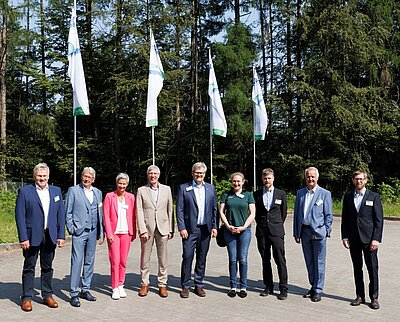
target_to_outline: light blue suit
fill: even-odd
[[[92,186],[94,198],[91,205],[85,194],[83,184],[79,184],[69,188],[66,198],[66,224],[68,231],[72,236],[71,272],[71,289],[70,291],[71,297],[78,296],[81,277],[82,264],[83,262],[82,292],[86,292],[90,289],[91,281],[93,276],[96,245],[96,240],[104,236],[103,226],[102,199],[102,192],[98,189]],[[96,223],[91,224],[93,220],[93,214],[95,217]]]
[[[321,293],[324,287],[325,275],[326,243],[326,237],[330,236],[333,218],[331,193],[325,189],[317,186],[313,197],[308,208],[308,213],[304,214],[304,205],[308,188],[303,188],[297,191],[294,212],[293,236],[301,240],[302,247],[312,291],[316,293]],[[309,225],[305,226],[303,222],[305,215],[307,215],[309,221]]]

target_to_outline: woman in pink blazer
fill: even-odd
[[[135,239],[136,235],[135,199],[134,195],[126,191],[129,181],[129,176],[125,173],[119,173],[116,178],[117,190],[107,193],[104,202],[104,225],[108,244],[109,258],[111,266],[111,271],[112,299],[116,300],[123,297],[126,297],[126,293],[123,287],[125,279],[126,264],[131,242]]]

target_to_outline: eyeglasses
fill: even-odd
[[[354,178],[355,181],[363,181],[367,178]]]
[[[194,172],[194,174],[200,176],[205,174],[205,172]]]

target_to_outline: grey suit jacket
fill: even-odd
[[[159,183],[159,192],[157,204],[154,203],[151,193],[151,189],[148,185],[140,187],[137,192],[136,201],[136,212],[137,224],[139,235],[147,232],[149,235],[153,235],[156,228],[158,229],[161,235],[166,235],[174,232],[174,223],[173,204],[172,195],[170,187]]]
[[[82,184],[78,184],[69,188],[66,197],[66,203],[65,207],[66,213],[66,224],[69,234],[74,235],[80,235],[85,228],[91,211],[91,206],[84,192],[84,188]],[[104,237],[103,222],[103,215],[102,196],[102,192],[93,186],[93,190],[96,202],[98,202],[98,214],[97,237],[98,239]]]

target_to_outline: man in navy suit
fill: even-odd
[[[341,230],[343,243],[344,247],[349,249],[353,265],[354,277],[356,289],[356,298],[349,304],[353,306],[357,306],[365,302],[365,293],[363,275],[363,263],[362,254],[364,254],[364,259],[367,269],[370,281],[369,286],[369,294],[371,301],[370,307],[373,309],[379,309],[378,294],[378,246],[382,239],[383,227],[383,210],[379,194],[366,189],[366,184],[368,180],[367,172],[359,170],[353,173],[352,180],[354,189],[345,194],[343,201]]]
[[[285,234],[284,225],[287,215],[287,204],[286,193],[282,190],[278,189],[274,187],[274,171],[268,167],[262,171],[263,188],[254,192],[255,205],[256,209],[256,215],[255,219],[257,224],[256,229],[257,246],[262,259],[263,275],[263,280],[265,288],[260,294],[260,296],[267,296],[273,293],[274,286],[271,262],[271,249],[277,267],[279,278],[279,288],[280,292],[277,297],[279,300],[287,300],[288,284],[288,277],[284,244],[284,236]]]
[[[308,278],[312,288],[303,297],[310,297],[313,302],[317,302],[321,301],[321,294],[323,290],[325,278],[326,244],[326,238],[330,236],[333,217],[331,193],[318,185],[319,171],[314,167],[310,167],[305,170],[305,176],[307,187],[301,189],[297,191],[294,210],[293,236],[296,242],[301,243],[308,273]]]
[[[35,183],[24,187],[20,188],[16,202],[15,215],[20,245],[23,251],[24,260],[22,276],[22,288],[23,288],[21,309],[28,312],[32,310],[32,299],[34,295],[34,286],[35,268],[38,257],[40,253],[41,281],[41,292],[44,304],[52,308],[57,308],[58,304],[53,297],[53,290],[52,283],[53,271],[52,264],[55,254],[56,246],[63,247],[65,239],[65,230],[64,226],[65,218],[65,214],[61,190],[59,187],[48,185],[49,175],[49,167],[44,163],[39,163],[34,167],[33,174]]]
[[[102,204],[102,192],[98,189],[92,186],[95,179],[96,173],[92,167],[84,167],[81,177],[82,183],[69,188],[66,198],[66,224],[68,231],[72,236],[71,273],[70,293],[71,297],[70,304],[75,307],[80,307],[80,302],[79,297],[83,298],[89,301],[96,301],[96,299],[89,291],[94,271],[94,266],[96,246],[96,241],[99,240],[99,244],[103,244],[104,238]],[[82,264],[83,268],[82,279],[81,278]],[[82,285],[81,292],[79,292],[80,285]]]
[[[189,297],[189,290],[191,282],[191,271],[195,251],[196,253],[196,261],[194,273],[195,294],[201,297],[205,297],[206,295],[203,282],[206,264],[206,258],[209,248],[211,236],[214,237],[217,235],[218,219],[217,214],[217,197],[214,186],[203,181],[208,167],[202,162],[197,162],[192,167],[192,173],[193,181],[180,185],[176,205],[176,211],[178,228],[182,241],[183,252],[181,270],[181,282],[182,290],[179,295],[183,298]]]

